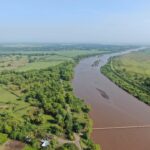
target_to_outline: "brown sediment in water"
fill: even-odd
[[[97,59],[97,57],[93,57],[84,59],[80,61],[80,63],[76,66],[75,70],[75,74],[73,82],[73,86],[75,94],[78,97],[85,100],[85,102],[91,105],[92,109],[89,116],[93,119],[94,123],[94,128],[100,128],[111,127],[113,128],[111,130],[93,130],[92,137],[95,143],[101,144],[102,150],[150,150],[150,128],[134,128],[116,129],[112,127],[133,126],[141,126],[150,125],[150,107],[145,104],[123,90],[117,86],[108,79],[102,74],[100,72],[100,67],[104,65],[111,56],[114,56],[114,54],[107,54],[109,55],[104,55],[99,58],[101,63],[96,67],[90,67]],[[109,96],[109,101],[106,101],[106,95]]]

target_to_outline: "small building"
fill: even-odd
[[[46,147],[49,146],[50,142],[47,140],[42,139],[41,142],[42,144],[41,145],[42,147]]]

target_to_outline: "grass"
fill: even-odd
[[[0,71],[9,70],[13,70],[22,66],[26,65],[28,62],[28,60],[26,56],[22,56],[14,55],[16,56],[10,55],[6,56],[1,56],[0,59]]]
[[[2,87],[0,87],[0,103],[5,102],[5,103],[15,101],[16,102],[17,97],[13,94],[8,91]]]
[[[129,54],[118,57],[113,60],[113,65],[116,69],[120,71],[124,70],[130,74],[139,74],[145,76],[150,76],[150,51],[148,50],[144,51],[138,52],[133,52]]]
[[[22,67],[20,67],[17,69],[15,70],[18,71],[27,71],[37,69],[43,69],[53,66],[57,65],[63,62],[61,61],[51,61],[49,62],[37,62],[29,63],[26,65]]]
[[[13,94],[9,91],[3,87],[0,87],[0,112],[5,112],[3,111],[8,112],[6,111],[11,112],[16,116],[14,117],[19,117],[21,119],[23,115],[27,113],[28,110],[33,109],[32,105],[31,107],[30,104],[23,101],[21,101],[17,100],[18,97],[17,96]]]

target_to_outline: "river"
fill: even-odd
[[[121,55],[133,51],[137,51],[142,49],[138,49],[130,50],[123,52],[110,54],[106,54],[101,56],[92,57],[81,60],[75,69],[75,75],[73,81],[73,87],[75,95],[80,98],[85,100],[85,102],[91,106],[91,110],[90,115],[94,123],[93,128],[107,128],[103,130],[94,130],[91,136],[95,143],[100,144],[103,150],[150,150],[150,127],[140,128],[119,128],[117,127],[136,126],[144,126],[150,125],[150,107],[145,104],[123,90],[116,85],[112,82],[100,72],[100,67],[107,63],[108,59],[113,56]],[[98,65],[92,65],[95,61],[99,61]]]

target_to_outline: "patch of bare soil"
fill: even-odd
[[[25,145],[25,144],[19,141],[8,141],[5,145],[5,146],[4,150],[23,150],[23,149]]]

